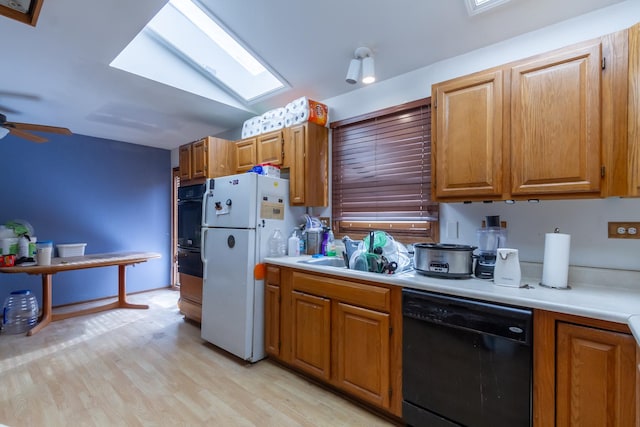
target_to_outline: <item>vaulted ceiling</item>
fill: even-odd
[[[123,0],[45,0],[35,27],[0,16],[0,38],[3,42],[3,57],[0,63],[0,110],[9,120],[68,127],[75,133],[169,149],[206,135],[214,135],[240,127],[244,120],[302,96],[323,100],[360,88],[344,82],[348,64],[356,47],[367,46],[375,53],[377,82],[424,67],[435,62],[473,50],[616,3],[622,0],[514,0],[487,13],[469,16],[463,0],[402,0],[393,2],[376,0],[327,0],[320,2],[281,0],[201,1],[212,13],[289,83],[290,89],[258,103],[241,107],[227,105],[112,68],[108,65],[164,5],[166,0],[127,1]]]

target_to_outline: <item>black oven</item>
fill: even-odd
[[[201,233],[202,201],[205,190],[205,184],[178,187],[178,272],[199,277],[203,277],[202,261],[200,256],[201,242]]]

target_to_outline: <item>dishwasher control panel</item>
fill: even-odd
[[[476,332],[502,337],[530,344],[532,339],[532,310],[524,308],[501,305],[493,303],[410,289],[403,289],[403,316],[433,323],[445,325],[449,327],[461,328]]]

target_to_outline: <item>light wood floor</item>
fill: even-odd
[[[184,320],[176,308],[178,293],[167,289],[129,296],[130,302],[151,304],[149,310],[115,310],[54,322],[32,337],[20,335],[0,335],[0,423],[13,427],[32,426],[288,426],[388,426],[394,425],[266,359],[253,365],[239,361],[202,340],[199,328]]]

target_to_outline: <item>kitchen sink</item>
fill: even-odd
[[[333,257],[322,257],[318,258],[314,258],[297,261],[300,263],[311,265],[324,266],[346,268],[345,262],[343,258]]]

